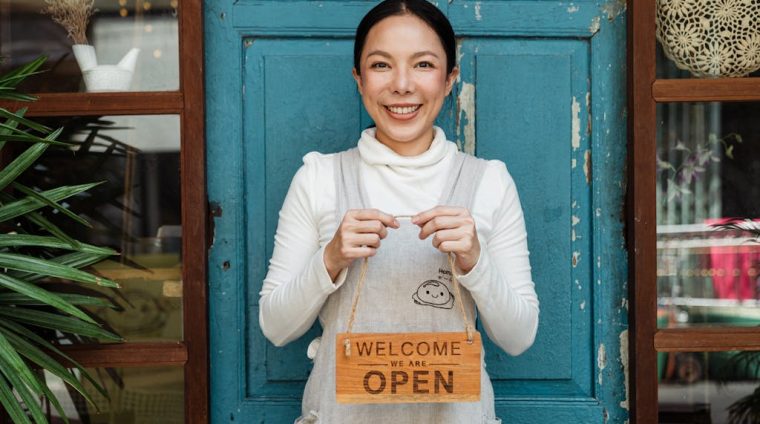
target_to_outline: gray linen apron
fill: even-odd
[[[460,309],[456,304],[447,256],[433,247],[430,239],[419,240],[419,228],[407,219],[399,219],[400,229],[390,229],[375,257],[369,258],[367,275],[359,300],[352,332],[358,333],[407,332],[464,332],[465,326]],[[425,423],[492,424],[501,422],[495,416],[492,386],[481,358],[481,400],[477,402],[394,404],[337,404],[335,397],[335,338],[337,333],[346,331],[355,289],[358,283],[361,261],[357,259],[349,268],[346,281],[341,288],[329,296],[318,315],[324,331],[305,390],[301,416],[295,424],[383,423],[400,424]],[[355,148],[336,155],[335,174],[337,207],[336,218],[339,225],[347,209],[368,208],[367,195],[359,179],[359,150]],[[457,153],[439,203],[443,205],[470,207],[487,162],[462,153]],[[469,318],[474,321],[475,305],[468,291],[461,286],[464,306]]]

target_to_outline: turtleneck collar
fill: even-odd
[[[394,167],[407,167],[416,168],[430,166],[439,162],[450,153],[457,150],[456,144],[447,141],[444,131],[438,127],[434,127],[434,137],[429,149],[419,155],[413,156],[401,156],[375,138],[376,128],[372,127],[367,129],[362,132],[358,145],[359,152],[362,159],[367,165],[382,165]]]

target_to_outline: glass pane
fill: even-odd
[[[110,247],[121,253],[94,266],[94,271],[121,284],[121,290],[102,288],[96,289],[113,302],[118,308],[100,307],[91,310],[128,341],[149,341],[182,340],[181,217],[180,192],[180,141],[178,116],[121,116],[117,117],[81,117],[51,118],[39,121],[53,128],[62,127],[66,129],[58,140],[75,143],[71,149],[49,148],[32,170],[25,173],[22,180],[27,184],[41,189],[99,181],[104,182],[83,195],[67,200],[69,208],[89,220],[93,228],[87,228],[59,214],[47,214],[48,218],[78,240],[97,245]]]
[[[694,352],[660,353],[658,358],[659,384],[659,424],[684,423],[736,424],[757,422],[757,415],[751,415],[749,419],[744,414],[751,411],[757,414],[757,407],[760,403],[760,352]]]
[[[760,18],[760,8],[756,2],[746,1],[704,0],[698,3],[692,1],[672,0],[657,0],[657,68],[658,78],[693,78],[741,77],[753,73],[756,77],[760,68],[760,34],[757,23]]]
[[[59,400],[70,423],[109,424],[161,424],[184,423],[184,376],[182,367],[166,367],[164,368],[127,368],[87,369],[91,376],[102,385],[108,395],[108,399],[97,391],[89,381],[76,372],[86,391],[93,399],[94,405],[89,403],[77,392],[50,373],[45,373],[47,384]],[[59,413],[51,406],[51,424],[63,423]]]
[[[77,48],[77,58],[72,47],[75,43],[62,25],[55,22],[50,14],[42,12],[46,7],[45,0],[0,0],[0,74],[27,63],[41,55],[48,57],[44,73],[28,78],[19,88],[26,92],[135,91],[177,90],[179,78],[177,0],[95,0],[93,6],[94,12],[85,26],[86,43],[94,47],[95,64],[86,58],[88,48]],[[53,3],[60,5],[71,5],[81,11],[82,5],[87,5],[87,0],[61,0]],[[121,61],[133,47],[139,49],[132,67],[129,59]]]
[[[658,327],[707,325],[760,325],[759,291],[760,279],[760,183],[760,120],[760,103],[707,103],[677,104],[658,104],[658,158],[657,191]]]

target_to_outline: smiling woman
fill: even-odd
[[[362,132],[357,147],[337,154],[308,153],[293,179],[280,213],[273,254],[260,295],[260,325],[266,337],[279,347],[302,336],[319,317],[326,343],[313,342],[309,352],[315,363],[305,389],[300,423],[377,422],[496,423],[492,385],[477,351],[475,366],[481,373],[475,384],[479,389],[479,401],[451,403],[440,401],[412,405],[344,404],[336,400],[336,356],[350,354],[336,350],[336,336],[352,327],[358,333],[438,333],[470,331],[468,322],[477,314],[491,339],[506,352],[517,356],[533,344],[538,323],[538,301],[531,276],[524,220],[515,185],[503,162],[478,159],[462,153],[434,123],[458,75],[453,28],[444,15],[426,0],[385,0],[369,12],[360,23],[355,37],[353,74],[364,105],[376,125]]]

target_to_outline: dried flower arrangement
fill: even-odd
[[[69,38],[76,44],[88,44],[86,35],[86,31],[90,18],[94,11],[93,6],[95,0],[45,0],[46,6],[42,11],[52,16],[53,20],[61,25],[67,30]]]

